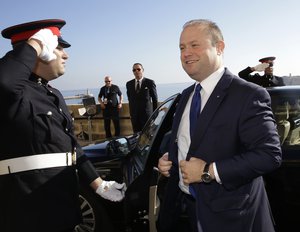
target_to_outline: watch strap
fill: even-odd
[[[206,163],[203,170],[203,173],[208,173],[209,171],[209,169],[210,163]]]

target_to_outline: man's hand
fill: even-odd
[[[54,50],[58,45],[58,39],[57,35],[54,35],[50,29],[42,29],[40,30],[32,36],[31,35],[30,39],[34,39],[39,41],[40,42],[42,47],[42,51],[39,56],[43,61],[49,62],[52,60],[54,60],[58,57],[54,54]]]
[[[191,157],[189,161],[183,160],[181,160],[179,164],[183,180],[184,184],[189,185],[187,184],[198,182],[198,183],[201,182],[201,176],[203,172],[204,167],[206,163],[206,162],[200,159],[193,157]]]
[[[254,71],[258,71],[259,72],[263,71],[267,68],[269,67],[269,63],[262,63],[260,64],[259,64],[254,67],[253,66]]]
[[[126,189],[126,187],[125,183],[120,184],[114,181],[105,181],[103,180],[99,187],[96,189],[96,193],[105,199],[116,202],[119,201],[120,201],[124,198]]]
[[[105,109],[106,107],[104,103],[102,102],[100,102],[100,105],[101,109]]]
[[[167,177],[171,176],[170,175],[169,170],[171,169],[172,165],[172,161],[169,161],[168,158],[168,153],[165,153],[159,160],[158,166],[159,172],[160,170],[160,173]]]

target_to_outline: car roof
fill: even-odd
[[[269,93],[272,94],[283,94],[288,92],[289,93],[293,93],[293,92],[297,93],[300,92],[300,85],[290,85],[288,86],[284,86],[272,87],[268,87],[266,88]]]
[[[277,91],[292,90],[296,89],[300,90],[300,85],[288,85],[286,86],[281,86],[271,87],[267,87],[265,88],[269,91]]]

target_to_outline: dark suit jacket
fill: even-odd
[[[130,114],[133,126],[133,129],[136,131],[134,132],[142,130],[143,127],[146,122],[151,115],[153,111],[157,108],[158,101],[156,87],[155,82],[152,80],[144,77],[142,80],[141,87],[139,93],[136,92],[135,87],[135,79],[131,80],[126,83],[127,94],[129,103]]]
[[[192,184],[196,194],[197,217],[201,224],[204,232],[218,232],[247,231],[251,232],[274,231],[269,209],[268,200],[261,175],[269,172],[279,167],[281,163],[281,151],[279,139],[270,105],[270,97],[265,89],[234,76],[227,69],[212,93],[197,122],[195,133],[192,138],[187,158],[194,157],[200,158],[208,162],[215,162],[222,184],[213,181],[209,184],[199,183]],[[172,219],[176,204],[174,204],[177,198],[176,194],[180,191],[178,187],[178,160],[177,133],[180,120],[189,97],[193,90],[193,85],[183,91],[182,96],[177,108],[173,124],[169,150],[169,157],[173,162],[162,211],[162,217],[166,216],[165,223]]]

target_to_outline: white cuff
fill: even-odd
[[[214,174],[216,181],[220,184],[222,184],[222,180],[221,182],[217,169],[216,164],[217,163],[213,162],[213,168]]]

